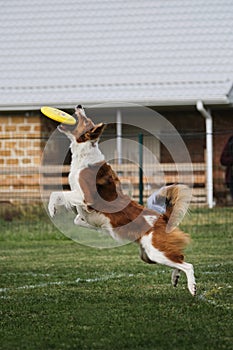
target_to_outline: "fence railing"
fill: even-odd
[[[153,175],[144,175],[143,178],[144,192],[143,190],[144,198],[145,199],[152,194],[151,193],[161,185],[175,183],[183,183],[187,185],[193,189],[193,198],[192,203],[201,204],[206,204],[206,177],[205,173],[206,171],[206,167],[205,163],[196,163],[192,164],[192,172],[186,169],[190,169],[190,164],[182,163],[178,164],[170,163],[160,163],[159,166],[159,172],[153,174],[153,170],[155,170],[155,164],[144,164],[144,173],[148,173]],[[131,184],[132,190],[132,195],[135,200],[138,200],[139,194],[139,185],[138,166],[135,164],[118,164],[113,166],[115,170],[119,175],[121,181],[123,185]]]
[[[41,194],[44,199],[48,199],[51,192],[63,189],[68,189],[68,177],[70,166],[66,165],[55,165],[51,166],[29,166],[25,167],[19,166],[8,166],[0,167],[0,201],[23,202],[41,202]],[[145,164],[143,174],[144,202],[150,194],[161,185],[169,183],[184,183],[193,188],[193,204],[198,206],[206,204],[207,193],[206,188],[206,163],[192,163],[192,172],[186,171],[190,168],[190,164],[183,163],[179,164],[171,163],[161,163],[159,166],[159,171],[156,171],[154,164]],[[116,171],[121,181],[123,189],[134,199],[138,201],[139,197],[139,168],[137,164],[127,163],[129,164],[112,164],[113,169]]]

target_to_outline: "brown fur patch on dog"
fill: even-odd
[[[79,182],[85,197],[85,201],[88,205],[88,209],[93,209],[104,214],[109,219],[112,226],[120,237],[123,239],[137,240],[151,228],[151,227],[145,219],[144,215],[153,216],[160,215],[153,211],[145,208],[134,201],[128,196],[123,193],[119,179],[108,163],[103,162],[84,169],[80,172],[79,178]]]
[[[123,194],[119,179],[116,174],[106,162],[101,162],[84,169],[80,172],[79,181],[80,185],[85,196],[85,201],[89,209],[102,213],[109,219],[113,229],[122,239],[128,239],[134,241],[139,241],[142,236],[152,232],[153,236],[152,243],[154,247],[165,254],[165,256],[174,262],[182,263],[184,259],[182,251],[189,242],[189,235],[182,232],[179,228],[175,228],[170,232],[166,232],[167,225],[172,211],[172,207],[168,207],[166,213],[162,215],[146,208],[131,200],[129,196]],[[155,217],[155,221],[152,228],[144,217],[149,216]],[[173,195],[170,193],[173,189],[171,188],[169,195]],[[174,191],[177,191],[175,187]]]
[[[151,233],[152,231],[152,245],[157,249],[164,253],[166,257],[173,261],[178,263],[182,263],[184,259],[183,252],[184,248],[190,243],[190,236],[178,228],[173,229],[170,233],[166,233],[166,224],[167,218],[163,216],[158,219],[153,228],[148,232]]]

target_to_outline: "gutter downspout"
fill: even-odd
[[[212,209],[214,205],[213,196],[213,123],[211,114],[205,108],[202,101],[200,99],[196,104],[196,108],[205,119],[206,129],[206,151],[207,173],[207,200],[208,206],[211,210]]]

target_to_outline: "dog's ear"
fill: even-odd
[[[101,124],[98,124],[88,132],[90,132],[91,139],[96,139],[100,137],[106,126],[107,125],[103,123],[99,123]]]

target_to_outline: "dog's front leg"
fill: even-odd
[[[56,212],[58,204],[59,205],[63,205],[63,197],[62,192],[54,192],[52,193],[51,193],[48,206],[48,210],[51,217],[55,217],[54,216]]]
[[[65,192],[60,191],[62,192],[55,192],[51,193],[49,202],[48,207],[49,213],[52,218],[55,214],[58,206],[63,206],[63,205],[69,210],[73,207],[77,207],[81,205],[83,205],[82,198],[80,198],[79,193],[76,191],[69,191]]]

